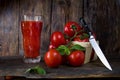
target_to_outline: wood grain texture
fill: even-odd
[[[0,3],[0,56],[8,56],[17,55],[18,53],[18,25],[19,9],[19,2],[16,0],[12,0],[12,4],[11,1],[5,0],[1,0]]]
[[[51,15],[52,11],[51,13],[52,9],[51,7],[52,5],[52,0],[43,0],[43,2],[41,4],[44,6],[41,8],[43,12],[43,19],[44,17],[43,21],[44,25],[43,26],[42,32],[41,36],[42,34],[41,39],[42,39],[41,42],[41,53],[43,57],[44,55],[48,49],[48,47],[50,42],[51,28]]]
[[[79,23],[79,18],[83,16],[83,0],[70,0],[68,11],[69,9],[69,11],[68,15],[69,13],[69,17],[67,21],[65,22],[70,21],[74,21]]]
[[[34,80],[35,79],[39,79],[43,78],[50,79],[68,79],[73,78],[71,79],[78,78],[120,78],[120,64],[119,66],[120,62],[118,57],[118,59],[112,59],[110,60],[112,68],[113,68],[113,71],[110,71],[106,68],[105,67],[99,60],[92,62],[86,64],[79,67],[73,67],[66,65],[61,65],[57,68],[51,68],[47,67],[45,63],[42,60],[40,63],[36,64],[29,64],[23,63],[22,59],[19,57],[3,57],[5,58],[1,58],[0,61],[1,66],[0,67],[0,76],[15,76],[29,78]],[[45,69],[46,73],[46,75],[34,74],[25,73],[25,71],[29,68],[33,67],[38,66],[38,65],[43,68]]]
[[[55,31],[59,31],[63,32],[65,24],[69,21],[74,21],[78,22],[79,18],[82,17],[82,8],[83,4],[82,6],[82,0],[74,0],[76,1],[72,0],[53,0],[52,5],[52,20],[51,29],[51,33]]]
[[[92,27],[95,32],[97,36],[97,38],[100,42],[100,46],[102,49],[105,55],[112,58],[112,57],[116,57],[116,58],[120,57],[120,40],[120,26],[120,0],[74,0],[10,0],[12,1],[6,0],[0,0],[0,56],[8,56],[23,55],[22,41],[22,37],[20,25],[20,21],[22,20],[22,15],[25,14],[31,14],[42,15],[44,24],[43,26],[41,40],[41,51],[42,57],[48,49],[48,46],[50,42],[50,37],[52,32],[57,31],[62,31],[63,33],[63,29],[66,22],[70,21],[74,21],[78,22],[79,18],[83,16],[90,27],[91,25]]]
[[[117,36],[120,36],[120,26],[119,28],[120,22],[120,1],[118,0],[99,0],[101,1],[97,0],[84,0],[84,16],[86,20],[90,27],[91,25],[96,34],[97,38],[98,39],[100,43],[100,47],[101,47],[105,55],[109,57],[120,57],[120,37]]]
[[[52,14],[51,18],[52,16],[51,27],[51,33],[55,31],[59,31],[63,32],[63,28],[65,23],[65,11],[67,7],[68,6],[66,1],[68,0],[53,0],[52,5]]]

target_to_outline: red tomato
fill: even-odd
[[[55,46],[56,47],[60,46],[58,45],[62,45],[66,44],[66,41],[62,32],[55,31],[57,32],[53,32],[51,36],[51,44]]]
[[[82,28],[77,22],[71,21],[69,22],[68,22],[65,24],[64,31],[65,34],[70,37],[74,36],[75,32],[75,30],[71,27],[74,26],[75,27],[77,32],[81,30]]]
[[[79,66],[83,64],[84,62],[85,56],[84,52],[77,50],[78,51],[74,51],[68,56],[67,60],[68,58],[68,63],[73,66]]]
[[[75,36],[74,41],[83,42],[89,42],[89,39],[88,38],[82,39],[78,38],[80,37],[76,37]]]
[[[89,42],[89,38],[82,39],[79,37],[83,35],[81,34],[82,35],[77,35],[73,40],[73,41],[84,42]]]
[[[61,64],[62,60],[62,57],[57,50],[53,49],[51,49],[47,52],[46,53],[44,57],[44,60],[47,66],[50,67],[57,67]]]

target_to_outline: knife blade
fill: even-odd
[[[108,61],[100,48],[100,47],[97,43],[93,35],[92,34],[91,30],[90,29],[83,18],[80,18],[80,22],[86,31],[89,35],[90,37],[89,36],[89,41],[92,47],[97,55],[101,61],[106,67],[107,68],[112,71],[112,69]]]

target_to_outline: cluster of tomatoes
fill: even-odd
[[[71,44],[72,41],[86,42],[90,41],[88,40],[89,36],[88,34],[87,36],[87,32],[86,34],[84,30],[77,22],[71,21],[70,21],[66,23],[64,29],[64,33],[60,32],[61,31],[56,31],[51,34],[50,41],[49,50],[45,53],[44,58],[44,60],[47,66],[50,67],[57,67],[62,64],[67,64],[73,66],[81,66],[84,62],[85,58],[85,54],[84,52],[86,51],[82,50],[81,51],[81,47],[77,45],[73,46]],[[82,49],[84,49],[83,47]]]

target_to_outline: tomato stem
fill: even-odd
[[[84,31],[82,30],[77,32],[77,30],[75,29],[73,29],[75,32],[74,36],[71,37],[69,43],[65,46],[69,47],[71,45],[72,41],[77,35],[78,34]]]

